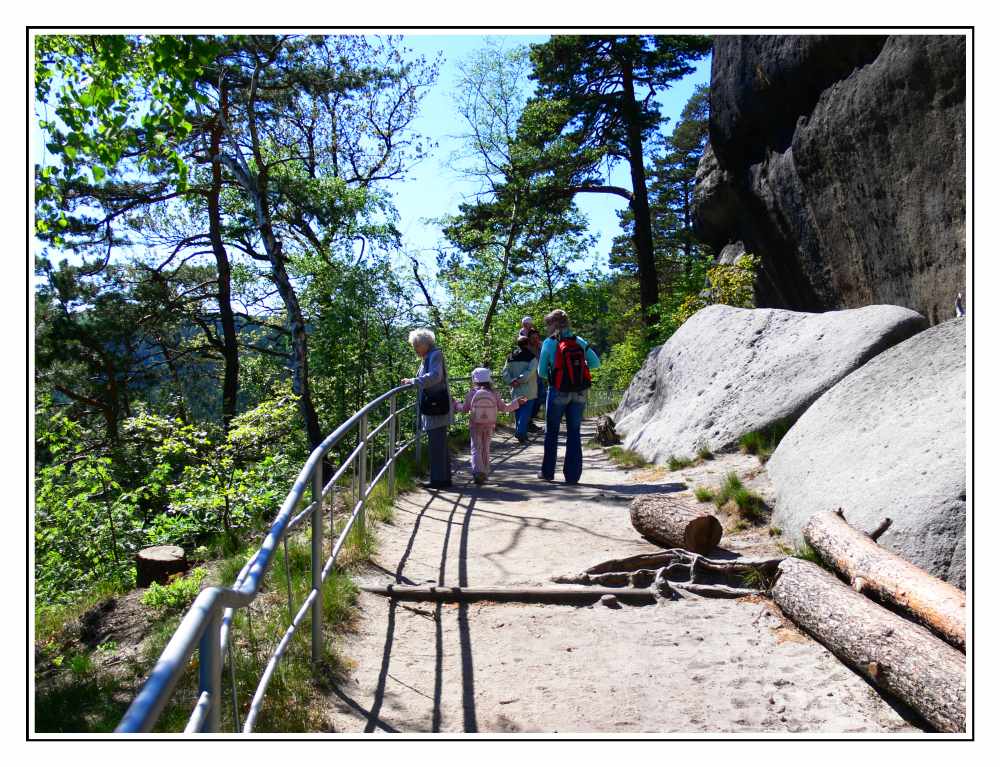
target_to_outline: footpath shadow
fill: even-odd
[[[482,508],[483,503],[525,502],[536,496],[544,504],[572,501],[606,500],[610,504],[625,503],[646,492],[674,492],[683,489],[682,485],[593,484],[582,482],[576,485],[529,480],[539,468],[540,459],[528,451],[537,441],[522,445],[507,434],[494,441],[495,454],[492,463],[496,481],[483,486],[475,486],[468,480],[447,491],[432,491],[425,496],[413,495],[401,497],[396,504],[397,513],[413,516],[412,526],[406,545],[394,567],[372,564],[373,568],[391,577],[395,583],[415,585],[404,573],[419,536],[429,521],[444,526],[436,583],[446,585],[449,552],[454,534],[458,535],[458,586],[468,587],[468,561],[471,527],[474,515],[518,526],[512,547],[528,527],[569,526],[600,539],[618,541],[625,540],[601,534],[578,523]],[[438,602],[432,614],[435,636],[433,690],[432,696],[410,687],[414,691],[430,700],[430,731],[440,733],[445,725],[444,717],[446,640],[443,621],[451,614],[456,615],[461,678],[462,726],[463,732],[479,732],[475,700],[474,658],[468,604],[460,603],[454,607]],[[385,635],[376,685],[369,708],[352,698],[337,684],[331,691],[345,704],[365,718],[364,732],[399,732],[400,727],[382,719],[383,704],[394,694],[386,688],[390,679],[407,686],[390,674],[401,602],[388,598]],[[414,725],[407,722],[401,729],[411,729]],[[560,451],[566,449],[561,437]]]
[[[389,599],[387,607],[386,633],[378,679],[370,708],[366,710],[339,689],[334,689],[334,693],[348,705],[366,717],[365,733],[371,733],[378,729],[390,732],[398,732],[393,726],[380,718],[381,710],[387,695],[386,688],[389,677],[395,679],[389,672],[395,639],[397,611],[400,605],[397,600]],[[467,565],[469,533],[477,499],[469,497],[465,504],[466,495],[461,491],[452,501],[445,524],[437,582],[440,586],[445,584],[452,530],[455,525],[461,525],[458,560],[459,586],[468,586],[468,569]],[[461,661],[463,732],[478,732],[475,698],[473,653],[467,604],[459,603],[457,611],[459,650]],[[431,732],[440,732],[442,727],[442,700],[444,689],[444,669],[445,641],[443,629],[445,611],[443,603],[437,603],[433,616],[435,627],[435,663],[431,718]],[[403,572],[426,513],[433,502],[447,496],[434,493],[429,497],[416,517],[407,545],[393,573],[380,567],[383,572],[394,575],[396,583],[414,583]],[[461,522],[455,520],[461,514]]]

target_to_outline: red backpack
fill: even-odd
[[[564,392],[581,392],[591,387],[591,375],[587,364],[585,347],[580,344],[575,336],[559,339],[555,355],[553,383],[557,391]]]

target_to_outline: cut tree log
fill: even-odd
[[[630,506],[631,521],[634,528],[643,536],[653,542],[669,548],[681,548],[704,555],[717,546],[722,536],[722,526],[717,518],[699,508],[691,501],[676,494],[647,494],[635,499]]]
[[[966,680],[965,656],[930,632],[866,598],[817,565],[800,559],[788,558],[779,565],[777,581],[771,591],[774,601],[788,618],[819,641],[872,684],[902,700],[937,730],[945,732],[965,732]]]
[[[871,537],[852,528],[837,512],[821,512],[812,516],[803,530],[804,538],[827,564],[847,577],[855,590],[901,608],[914,618],[953,645],[964,651],[966,639],[965,612],[965,594],[954,586],[936,578],[917,566],[879,546]]]
[[[155,582],[162,584],[166,584],[172,575],[185,572],[188,568],[184,549],[178,546],[168,545],[162,545],[143,549],[138,552],[135,559],[137,574],[136,582],[138,587],[146,587]]]

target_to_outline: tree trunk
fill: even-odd
[[[515,195],[512,206],[508,236],[503,248],[503,258],[500,275],[484,320],[482,331],[484,343],[484,350],[489,348],[488,339],[489,332],[499,301],[509,268],[510,256],[519,228],[517,222],[519,204],[517,195]],[[484,364],[489,363],[484,357]]]
[[[221,232],[220,196],[222,184],[222,168],[219,159],[223,127],[221,121],[217,121],[211,132],[212,184],[208,194],[208,214],[210,239],[217,266],[218,301],[222,328],[224,368],[223,385],[223,407],[222,411],[224,428],[227,433],[237,410],[239,365],[238,342],[231,300],[231,272],[228,254],[225,248]],[[221,96],[225,100],[225,90]]]
[[[880,689],[888,692],[907,703],[935,729],[945,732],[965,732],[966,672],[964,655],[927,631],[858,594],[815,564],[797,558],[788,558],[779,565],[777,582],[772,589],[772,597],[786,616],[828,648],[854,670]]]
[[[651,220],[646,183],[641,130],[638,107],[635,98],[633,76],[630,66],[623,70],[623,115],[625,122],[628,155],[632,184],[632,208],[634,219],[633,234],[636,252],[641,305],[644,325],[648,329],[659,321],[658,311],[654,308],[659,302],[658,278],[653,250]]]
[[[266,62],[258,62],[252,77],[247,107],[247,113],[251,144],[257,172],[255,179],[247,167],[237,168],[238,174],[254,205],[256,223],[272,268],[272,277],[286,308],[292,344],[293,391],[298,395],[300,408],[307,432],[310,449],[314,449],[322,440],[322,434],[311,395],[308,373],[308,353],[307,336],[304,318],[293,287],[286,270],[281,242],[274,234],[268,198],[268,167],[264,158],[256,118],[256,95],[261,69],[273,63],[278,51],[275,47]]]
[[[631,524],[644,537],[660,545],[670,548],[681,548],[701,554],[705,554],[717,546],[722,536],[722,525],[713,515],[700,510],[689,501],[674,494],[649,494],[636,498],[630,505]]]
[[[814,514],[803,530],[804,539],[818,552],[825,562],[848,578],[855,590],[901,608],[950,643],[965,651],[965,593],[883,548],[868,536],[854,529],[840,516],[832,511]]]

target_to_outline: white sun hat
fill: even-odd
[[[488,368],[482,367],[472,370],[472,381],[475,383],[492,383],[491,378],[491,372]]]

